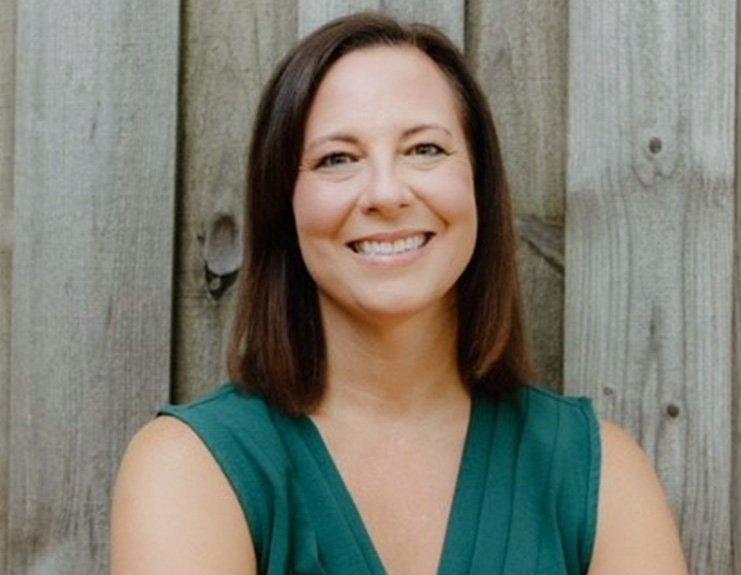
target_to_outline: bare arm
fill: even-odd
[[[196,434],[184,423],[171,416],[160,416],[143,426],[130,442],[120,465],[113,491],[111,510],[111,575],[162,575],[176,573],[183,575],[253,575],[257,573],[255,553],[247,522],[232,487],[209,451]]]
[[[679,533],[664,489],[648,456],[626,430],[612,422],[603,419],[601,426],[603,461],[596,540],[589,575],[622,575],[636,573],[643,575],[687,575],[688,571],[683,552]]]

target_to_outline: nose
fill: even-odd
[[[392,216],[401,209],[409,205],[413,196],[408,184],[397,173],[397,166],[392,162],[384,162],[383,165],[376,165],[372,169],[366,186],[359,200],[359,204],[364,214],[377,212],[387,216]]]

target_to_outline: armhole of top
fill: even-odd
[[[240,478],[244,473],[229,455],[230,450],[237,448],[229,440],[227,433],[220,433],[214,425],[182,406],[176,405],[169,405],[158,410],[155,414],[155,418],[162,415],[172,416],[189,426],[205,446],[219,466],[239,502],[258,558],[259,558],[259,536],[260,530],[259,517],[254,506],[247,496],[251,488],[256,490],[257,486],[243,485]]]
[[[589,448],[589,457],[587,470],[588,480],[585,502],[585,522],[584,543],[581,554],[581,559],[584,573],[586,573],[591,562],[595,545],[600,491],[602,455],[601,437],[599,422],[590,397],[580,397],[581,407],[587,421]]]

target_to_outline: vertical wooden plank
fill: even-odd
[[[561,392],[563,369],[563,310],[564,260],[563,235],[566,158],[566,124],[568,37],[568,3],[564,0],[541,1],[537,0],[470,0],[467,4],[467,56],[488,96],[497,128],[514,204],[520,241],[518,256],[529,328],[540,374],[538,384]]]
[[[125,445],[135,432],[169,396],[170,348],[179,5],[177,1],[113,0],[18,0],[15,192],[16,240],[13,267],[13,287],[8,568],[10,573],[107,573],[110,489]]]
[[[654,461],[678,518],[692,573],[731,573],[731,342],[734,156],[733,150],[736,5],[730,0],[685,0],[669,3],[574,0],[570,10],[569,157],[567,186],[565,359],[566,391],[592,395],[602,415],[627,427]]]
[[[231,288],[241,266],[245,162],[251,127],[260,92],[281,56],[289,49],[296,37],[295,3],[290,0],[261,0],[250,2],[239,0],[188,0],[184,3],[183,34],[184,54],[182,79],[181,154],[178,214],[178,262],[175,275],[175,392],[172,402],[184,402],[199,396],[226,378],[226,347],[236,302]]]
[[[13,195],[12,182],[15,69],[15,0],[0,0],[0,573],[5,574],[6,557],[7,515],[8,494],[9,420],[10,376],[11,282],[13,231]]]
[[[732,348],[733,352],[732,389],[732,441],[733,469],[731,491],[732,496],[731,506],[732,530],[733,536],[731,553],[733,558],[733,574],[741,573],[741,179],[737,174],[735,194],[735,222],[733,314]],[[741,36],[737,28],[735,41],[736,51],[735,74],[736,102],[741,101],[741,60],[738,56],[741,51]],[[741,168],[741,132],[738,128],[739,124],[739,106],[735,111],[736,116],[735,149],[735,164],[738,175]],[[737,22],[741,21],[741,2],[737,5],[738,15]]]

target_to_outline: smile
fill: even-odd
[[[391,242],[387,241],[364,241],[354,242],[350,244],[351,249],[357,253],[361,253],[367,255],[376,255],[380,254],[389,255],[394,255],[418,249],[427,243],[433,234],[429,233],[422,233]]]
[[[393,242],[366,241],[354,242],[347,246],[356,256],[359,260],[372,265],[386,267],[404,265],[415,261],[428,251],[427,247],[434,234],[430,233],[424,233],[397,240]]]

